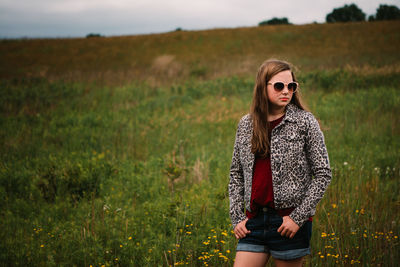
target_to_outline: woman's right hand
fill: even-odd
[[[236,238],[238,239],[243,238],[248,234],[251,232],[246,228],[246,223],[248,220],[248,218],[246,218],[246,219],[238,223],[234,229],[234,233]]]

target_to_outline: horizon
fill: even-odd
[[[247,28],[263,27],[284,26],[301,26],[314,25],[331,24],[333,23],[321,22],[311,22],[309,23],[298,24],[292,23],[288,24],[266,25],[261,26],[257,25],[244,26],[230,27],[220,27],[200,29],[186,29],[178,27],[178,28],[169,31],[159,32],[141,33],[133,34],[135,33],[130,34],[112,35],[104,35],[98,32],[89,32],[83,36],[37,36],[39,37],[32,36],[6,37],[0,36],[0,40],[17,40],[50,39],[73,39],[90,38],[88,35],[93,34],[99,34],[99,36],[95,36],[91,38],[106,38],[120,37],[139,36],[144,36],[164,34],[172,33],[177,32],[197,32],[219,30],[231,30]],[[359,23],[368,22],[367,20],[362,22],[349,22],[352,23]],[[339,23],[349,23],[347,22],[336,22]],[[176,30],[179,28],[180,30]]]
[[[193,2],[188,4],[182,0],[172,0],[168,3],[158,0],[151,0],[144,3],[137,1],[120,0],[112,2],[105,0],[94,1],[90,0],[67,0],[55,3],[49,0],[38,0],[35,4],[25,0],[14,1],[10,0],[0,0],[0,39],[39,39],[80,38],[85,37],[89,34],[99,34],[104,37],[130,36],[160,34],[172,32],[179,28],[185,31],[198,31],[218,29],[229,29],[253,27],[257,27],[259,22],[276,18],[287,18],[292,25],[320,24],[325,23],[326,15],[330,13],[335,9],[354,3],[368,16],[375,14],[378,7],[382,4],[400,6],[400,0],[394,0],[382,2],[373,0],[339,1],[322,0],[316,3],[310,0],[305,0],[293,3],[289,0],[283,0],[278,3],[267,3],[261,0],[250,0],[245,4],[237,0],[228,0]]]

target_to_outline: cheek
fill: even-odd
[[[272,98],[271,94],[268,94],[267,98],[269,102],[270,102]]]
[[[270,103],[274,103],[275,101],[275,99],[273,95],[268,95],[268,102]]]
[[[274,101],[272,100],[276,99],[277,95],[275,91],[276,90],[269,90],[267,91],[268,95],[268,100],[270,101]]]

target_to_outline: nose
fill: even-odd
[[[289,85],[285,84],[283,89],[282,92],[284,94],[288,94],[289,92],[288,86]]]

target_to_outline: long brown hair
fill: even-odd
[[[254,88],[252,104],[250,110],[250,115],[252,119],[253,125],[252,148],[252,153],[256,154],[256,153],[263,157],[267,156],[269,152],[270,146],[269,128],[270,126],[267,119],[269,114],[268,107],[269,105],[267,89],[267,84],[273,76],[283,71],[290,70],[292,74],[293,81],[297,81],[292,69],[290,63],[283,61],[274,59],[270,59],[263,62],[258,71]],[[299,94],[299,89],[297,89],[290,102],[294,104],[301,109],[306,110],[302,102],[301,97]]]

